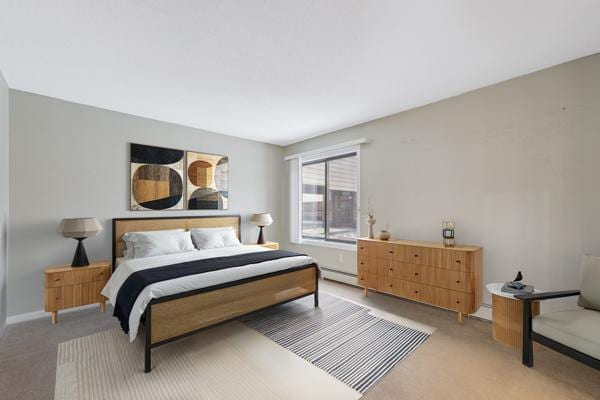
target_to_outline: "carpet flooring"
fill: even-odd
[[[372,293],[365,298],[361,289],[329,281],[319,283],[321,289],[380,311],[385,319],[392,320],[391,316],[412,321],[435,328],[435,333],[386,375],[362,397],[366,400],[408,399],[449,400],[490,399],[494,400],[515,399],[572,399],[591,400],[600,398],[600,372],[545,348],[536,353],[535,368],[529,369],[521,365],[519,352],[495,342],[492,337],[490,322],[469,318],[461,325],[457,324],[455,313],[385,295]],[[107,307],[107,312],[101,315],[96,308],[61,314],[59,325],[52,326],[49,318],[10,325],[0,341],[0,391],[2,399],[48,400],[54,398],[58,345],[63,342],[103,331],[117,328],[118,324]]]

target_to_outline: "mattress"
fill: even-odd
[[[198,274],[162,281],[146,286],[139,294],[131,310],[128,321],[130,342],[136,338],[139,328],[140,319],[144,312],[146,307],[151,300],[167,296],[253,277],[294,268],[316,262],[312,258],[304,255],[289,257]],[[255,252],[271,251],[262,247],[241,245],[232,247],[195,251],[137,259],[122,260],[101,292],[114,307],[120,289],[131,274],[148,269],[178,264],[190,261],[238,255]]]

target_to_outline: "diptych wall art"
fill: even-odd
[[[181,210],[185,208],[192,210],[216,209],[221,210],[228,209],[228,168],[229,164],[227,156],[193,152],[131,143],[130,148],[131,182],[131,210]]]
[[[131,210],[165,210],[169,209],[178,210],[183,209],[183,181],[184,151],[131,143],[130,148],[131,188]]]
[[[228,157],[220,155],[209,154],[187,151],[187,208],[191,210],[206,209],[217,209],[221,210],[228,209]]]

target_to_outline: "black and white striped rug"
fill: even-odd
[[[246,324],[285,348],[305,359],[361,393],[365,392],[398,363],[428,338],[429,334],[370,315],[371,310],[351,302],[320,292],[320,307],[314,309],[312,296],[259,312],[241,319]]]

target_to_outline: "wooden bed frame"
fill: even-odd
[[[145,359],[144,366],[145,372],[151,372],[151,349],[199,332],[204,329],[223,323],[252,312],[288,302],[310,295],[314,295],[314,305],[318,308],[318,266],[313,264],[263,275],[164,297],[150,301],[145,311],[143,321],[145,328]],[[233,227],[240,238],[240,215],[230,216],[160,217],[150,218],[113,218],[113,269],[116,268],[116,258],[122,257],[125,247],[122,237],[125,232],[133,232],[173,229],[186,229],[202,227]]]

